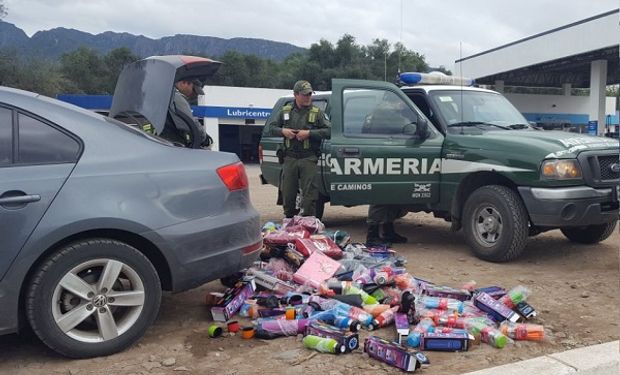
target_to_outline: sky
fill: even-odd
[[[345,33],[354,36],[360,45],[370,44],[375,38],[386,39],[391,43],[402,42],[406,48],[424,55],[430,66],[444,66],[453,71],[455,60],[618,8],[620,0],[314,0],[306,2],[291,0],[50,0],[0,0],[7,6],[8,14],[4,20],[14,24],[31,36],[37,31],[63,27],[96,34],[107,31],[126,32],[155,39],[176,34],[188,34],[226,38],[243,37],[266,39],[290,43],[305,48],[323,38],[335,44]]]

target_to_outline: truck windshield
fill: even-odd
[[[474,126],[480,129],[496,130],[499,128],[510,130],[521,129],[531,129],[527,121],[519,111],[504,97],[500,94],[491,92],[467,90],[439,90],[430,92],[430,97],[438,112],[439,117],[441,117],[451,132],[455,130],[450,128],[465,126]]]

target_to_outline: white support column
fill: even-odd
[[[563,91],[563,95],[566,96],[571,96],[572,83],[565,83],[562,85]]]
[[[497,80],[495,81],[494,90],[501,93],[505,92],[504,91],[504,81],[502,80]]]
[[[215,118],[203,117],[203,125],[204,123],[206,133],[213,139],[213,143],[211,146],[211,150],[215,151],[219,151],[219,119]],[[199,95],[198,98],[198,104],[202,106],[207,106],[207,95]],[[204,89],[206,90],[206,85]]]
[[[606,89],[607,67],[607,60],[596,60],[591,63],[590,92],[590,108],[589,117],[590,121],[598,121],[597,135],[605,134],[605,111]]]
[[[213,144],[211,146],[211,150],[215,151],[219,151],[219,122],[218,118],[211,118],[205,117],[204,120],[205,129],[207,134],[211,136],[213,140]]]

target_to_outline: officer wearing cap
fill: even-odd
[[[202,84],[198,79],[183,79],[176,82],[173,98],[170,104],[164,128],[160,136],[172,142],[183,146],[199,148],[209,138],[206,133],[204,126],[197,121],[194,117],[191,109],[190,104],[197,104],[197,95],[203,95]]]
[[[273,121],[267,125],[269,136],[283,136],[283,167],[280,188],[283,200],[284,215],[289,218],[298,213],[296,209],[296,199],[298,191],[301,190],[302,196],[301,207],[303,216],[316,216],[315,204],[318,197],[318,187],[314,181],[317,174],[317,163],[320,156],[320,147],[322,139],[329,139],[331,133],[330,124],[325,115],[320,109],[312,104],[313,89],[309,81],[301,80],[296,82],[293,89],[294,95],[294,101],[284,106]]]

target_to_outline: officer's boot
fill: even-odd
[[[371,224],[373,225],[368,225],[367,231],[366,246],[370,247],[374,246],[378,246],[385,245],[385,243],[381,237],[379,235],[379,225],[377,224]]]
[[[384,240],[393,243],[405,243],[409,240],[407,238],[396,233],[394,228],[394,224],[393,222],[391,223],[384,223],[383,226],[383,234]]]

